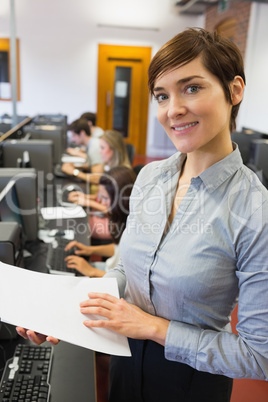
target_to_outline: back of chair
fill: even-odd
[[[133,164],[133,162],[135,154],[135,146],[133,144],[127,143],[126,142],[126,147],[130,163]]]

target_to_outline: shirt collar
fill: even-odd
[[[225,158],[214,164],[207,169],[198,176],[192,179],[192,182],[201,180],[204,184],[209,192],[213,192],[217,188],[226,180],[239,170],[243,164],[240,152],[237,145],[233,142],[233,152],[225,157]],[[156,165],[156,168],[161,169],[162,173],[162,177],[165,182],[181,170],[183,164],[186,158],[186,154],[178,152],[166,160],[167,163],[163,164]]]
[[[240,152],[237,145],[233,142],[233,152],[228,155],[223,159],[211,166],[199,175],[200,178],[203,182],[209,192],[212,192],[218,188],[221,184],[227,180],[237,172],[241,167],[243,163]]]

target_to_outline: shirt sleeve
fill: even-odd
[[[237,327],[238,335],[226,331],[220,332],[210,329],[206,329],[180,322],[171,321],[168,330],[165,347],[165,355],[167,359],[185,363],[201,371],[224,375],[233,378],[247,378],[263,380],[268,380],[268,257],[267,247],[268,231],[268,214],[267,201],[263,206],[255,211],[239,235],[239,241],[236,245],[237,259],[237,275],[239,286],[238,317],[238,323]]]
[[[109,278],[108,277],[112,278],[116,278],[117,280],[119,292],[120,299],[121,298],[125,297],[124,296],[126,284],[126,276],[121,259],[120,260],[116,267],[110,270],[105,274],[105,278]]]

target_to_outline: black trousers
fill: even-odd
[[[124,357],[112,356],[110,362],[110,379],[109,402],[229,402],[231,397],[233,380],[227,377],[198,371],[187,365],[165,359],[164,354],[164,348],[160,345],[151,341],[129,340],[132,357]]]

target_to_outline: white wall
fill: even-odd
[[[180,16],[177,9],[174,5],[174,0],[20,0],[16,0],[16,33],[20,41],[21,100],[17,105],[17,114],[34,116],[39,113],[60,113],[67,114],[69,122],[78,117],[85,111],[96,111],[97,103],[97,60],[99,43],[144,46],[151,46],[153,53],[170,38],[180,31],[189,26],[197,26],[201,18]],[[0,0],[0,37],[9,37],[9,0]],[[153,143],[153,111],[150,105],[147,140],[148,144]],[[4,113],[12,114],[12,102],[0,101],[0,116]],[[106,25],[122,26],[127,28],[100,28],[99,24]],[[149,29],[131,29],[126,27],[137,27]],[[152,30],[158,27],[158,31]]]
[[[267,121],[268,107],[268,78],[267,74],[268,70],[268,48],[267,44],[268,30],[268,4],[253,3],[251,10],[251,14],[245,59],[246,85],[245,93],[238,119],[238,129],[243,126],[257,130],[268,134],[268,125]]]
[[[96,111],[97,99],[97,55],[99,43],[144,46],[151,46],[153,55],[160,46],[177,33],[190,26],[204,26],[204,17],[180,16],[173,0],[15,0],[16,10],[16,29],[20,44],[21,101],[17,103],[17,114],[34,116],[39,113],[62,113],[67,115],[69,122],[78,117],[84,110]],[[266,96],[268,84],[266,76],[268,61],[267,47],[265,42],[268,34],[268,4],[255,4],[252,15],[246,61],[248,83],[238,122],[238,126],[247,126],[268,132],[264,119],[268,101]],[[154,156],[159,152],[154,148],[155,139],[154,133],[155,127],[156,105],[150,103],[147,138],[147,154]],[[9,0],[0,0],[0,37],[10,37],[9,21]],[[0,101],[0,116],[4,113],[12,114],[12,102]],[[149,29],[119,28],[100,28],[100,24],[128,27],[140,27]]]

